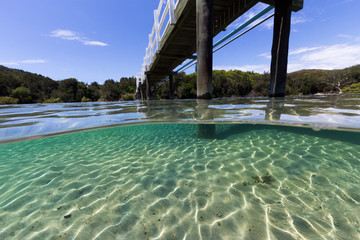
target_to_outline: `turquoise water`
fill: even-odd
[[[359,100],[352,99],[350,105],[339,105],[344,99],[337,99],[337,107],[333,107],[329,101],[315,112],[314,101],[325,101],[314,97],[288,107],[295,99],[286,100],[279,115],[278,109],[262,109],[271,105],[264,99],[255,99],[255,105],[240,99],[237,103],[214,101],[207,105],[194,108],[194,101],[175,102],[176,108],[159,105],[152,109],[142,104],[137,111],[122,116],[127,119],[124,125],[43,137],[37,137],[55,133],[48,120],[42,123],[48,127],[34,135],[35,128],[41,126],[43,119],[52,118],[53,125],[63,120],[89,119],[84,110],[76,119],[76,110],[68,110],[68,118],[55,117],[55,113],[39,114],[36,109],[45,106],[26,106],[26,113],[14,115],[19,108],[4,107],[8,113],[3,115],[2,130],[4,143],[0,144],[0,239],[360,239],[360,133],[357,128],[343,120],[351,121],[358,118]],[[303,114],[301,103],[311,100],[312,109]],[[92,120],[74,130],[97,127]],[[119,121],[117,113],[103,116],[111,122]],[[103,111],[112,106],[112,111],[123,111],[110,104],[100,105]],[[9,133],[29,133],[21,136],[35,139],[17,141],[22,138]],[[288,119],[296,115],[299,120],[282,125]],[[241,123],[234,120],[246,115],[248,119]],[[304,119],[315,118],[309,123],[300,124]],[[31,107],[35,113],[30,117]],[[323,121],[329,117],[332,121]],[[35,123],[26,125],[26,121]]]

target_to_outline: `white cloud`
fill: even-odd
[[[9,66],[15,66],[20,64],[17,62],[0,62],[0,65]]]
[[[269,53],[264,53],[257,55],[263,57],[264,57],[268,59],[271,59],[271,54]]]
[[[100,46],[107,46],[108,44],[102,42],[96,41],[85,41],[83,42],[85,45]]]
[[[289,50],[289,56],[293,55],[297,55],[306,53],[311,52],[318,50],[320,50],[325,48],[327,48],[323,46],[320,46],[316,47],[304,47],[292,50]],[[265,58],[270,59],[271,59],[271,53],[267,52],[265,53],[264,53],[257,55]],[[317,52],[314,53],[317,54]]]
[[[295,55],[304,53],[314,51],[320,49],[320,47],[305,47],[297,49],[290,51],[289,50],[289,55]]]
[[[288,72],[291,72],[303,69],[339,69],[355,65],[360,63],[360,43],[353,44],[347,43],[343,44],[338,44],[327,46],[305,47],[300,48],[289,51],[289,59]],[[257,56],[265,57],[267,59],[271,59],[270,53],[263,53]]]
[[[262,26],[267,29],[272,29],[273,28],[274,22],[273,18],[269,19],[268,21],[264,22]]]
[[[17,66],[23,64],[34,64],[45,63],[48,61],[41,59],[29,59],[25,60],[12,61],[6,62],[0,62],[0,65],[11,66]]]
[[[326,46],[304,47],[299,48],[295,49],[289,51],[288,66],[288,72],[292,72],[304,69],[327,69],[325,70],[341,69],[355,65],[360,64],[360,43],[356,42],[354,44],[348,43],[338,44]],[[249,65],[237,66],[215,66],[214,69],[217,70],[233,70],[252,71],[261,73],[265,71],[270,72],[271,54],[269,53],[263,53],[258,55],[259,56],[265,58],[268,64]]]
[[[312,21],[312,19],[311,18],[307,18],[300,16],[293,16],[291,19],[291,24],[292,26],[298,24],[303,23],[307,23]],[[270,29],[274,28],[273,27],[274,22],[273,20],[269,20],[265,22],[261,25],[265,28]],[[256,23],[264,19],[264,18],[257,20]],[[295,32],[299,32],[296,29],[292,31]]]
[[[50,35],[52,37],[57,37],[66,40],[79,40],[81,39],[79,34],[75,32],[69,30],[65,30],[59,29],[51,32]]]
[[[349,40],[360,41],[360,37],[356,36],[349,35],[345,34],[338,34],[337,37],[344,38]]]
[[[80,34],[70,30],[59,29],[51,32],[50,35],[51,37],[60,38],[66,40],[75,40],[80,42],[84,44],[84,45],[99,46],[107,46],[108,44],[98,41],[92,41],[87,38],[80,35]]]
[[[21,63],[30,64],[45,63],[46,63],[46,60],[40,59],[30,59],[26,60],[18,61]]]
[[[355,1],[353,0],[343,0],[338,4],[343,4]]]
[[[339,44],[327,46],[318,47],[318,49],[311,52],[307,54],[302,55],[292,60],[296,62],[302,66],[302,68],[329,69],[338,69],[347,67],[358,64],[360,63],[360,44],[350,44],[346,43],[344,44]]]
[[[310,18],[306,18],[302,16],[293,16],[291,19],[291,24],[295,25],[296,24],[303,23],[307,23],[312,21],[312,19]]]
[[[352,36],[351,35],[341,34],[336,35],[341,38],[350,39],[352,39]]]

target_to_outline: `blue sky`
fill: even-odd
[[[0,65],[40,74],[58,80],[74,77],[81,81],[89,83],[95,81],[102,83],[108,79],[118,80],[122,77],[136,76],[140,72],[148,41],[148,35],[151,31],[154,19],[153,10],[157,8],[160,0],[20,0],[1,0],[0,15]],[[360,15],[358,11],[360,7],[360,0],[304,0],[304,9],[292,15],[292,30],[290,38],[289,72],[304,69],[338,69],[360,64]],[[272,18],[269,21],[251,31],[221,50],[214,54],[214,69],[236,69],[259,72],[269,71],[270,65],[270,55],[272,40]],[[228,27],[226,32],[222,32],[214,41],[234,29],[266,6],[265,4],[258,4],[246,14],[238,19]],[[195,69],[191,67],[190,72]]]

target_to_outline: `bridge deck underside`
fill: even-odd
[[[158,49],[151,64],[149,70],[150,76],[150,85],[153,85],[167,76],[178,66],[193,55],[196,51],[196,0],[180,0],[175,12],[176,21],[177,21],[175,25],[170,25],[166,28]],[[215,36],[226,28],[231,23],[260,1],[258,0],[213,0],[213,32]]]

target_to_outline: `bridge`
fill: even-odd
[[[275,8],[274,19],[274,32],[272,49],[270,95],[272,97],[280,97],[285,95],[285,88],[287,69],[288,48],[291,20],[291,12],[300,10],[303,6],[303,0],[160,0],[158,7],[154,12],[154,23],[152,31],[149,35],[149,43],[146,49],[146,54],[140,75],[137,82],[137,91],[136,95],[138,99],[151,99],[151,94],[152,90],[157,83],[167,77],[169,77],[170,87],[170,95],[172,95],[173,87],[173,70],[187,59],[197,59],[197,95],[198,99],[211,99],[212,85],[212,65],[213,37],[220,33],[231,23],[258,3],[262,2],[272,6],[268,10]]]

